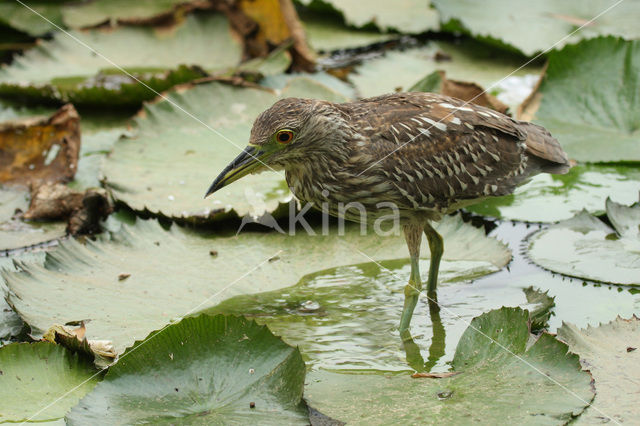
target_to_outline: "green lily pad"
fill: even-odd
[[[66,235],[66,224],[61,222],[27,222],[13,217],[16,210],[27,211],[29,204],[29,194],[26,189],[14,188],[0,188],[0,251],[3,251],[36,245],[42,243],[60,238]]]
[[[438,70],[445,71],[448,79],[472,82],[478,84],[491,92],[498,81],[510,75],[517,76],[522,76],[540,71],[540,65],[530,64],[518,70],[522,63],[522,59],[518,56],[506,53],[498,56],[495,51],[475,41],[471,40],[458,44],[443,42],[432,42],[423,47],[412,48],[401,51],[387,51],[383,57],[371,59],[356,67],[349,76],[349,80],[355,85],[362,97],[376,96],[385,93],[392,92],[399,88],[407,90],[427,75]],[[442,56],[448,56],[451,60],[441,60]]]
[[[308,419],[306,408],[301,400],[305,374],[305,366],[298,350],[284,343],[265,327],[240,317],[202,315],[195,318],[188,318],[152,333],[144,340],[138,341],[123,354],[115,365],[110,368],[103,381],[70,412],[66,419],[69,424],[97,424],[108,418],[110,422],[120,424],[152,423],[181,424],[306,424]]]
[[[119,140],[104,165],[104,174],[115,198],[137,211],[148,211],[156,215],[196,222],[205,222],[227,217],[231,214],[260,216],[274,211],[291,197],[282,173],[268,171],[259,175],[245,177],[234,185],[221,190],[207,200],[203,199],[204,192],[216,176],[246,146],[253,121],[257,115],[280,98],[272,91],[254,87],[239,87],[217,82],[210,82],[170,95],[171,102],[161,101],[147,107],[144,115],[137,120],[139,132],[132,138]],[[281,96],[313,97],[334,100],[344,99],[341,95],[308,78],[295,78],[281,92]],[[132,173],[137,177],[131,180]]]
[[[551,222],[567,219],[584,209],[594,214],[600,214],[604,212],[603,206],[607,196],[622,204],[630,204],[638,199],[640,172],[640,168],[629,165],[601,165],[584,164],[575,166],[565,175],[540,174],[532,178],[530,182],[517,188],[513,195],[487,199],[466,208],[470,211],[487,216],[499,218],[532,222]]]
[[[33,1],[26,3],[30,8],[47,18],[45,20],[40,16],[28,8],[15,1],[8,0],[4,0],[0,2],[0,23],[33,36],[41,36],[52,31],[56,30],[56,25],[62,25],[62,17],[60,1]]]
[[[375,31],[365,30],[361,30],[350,28],[336,21],[335,17],[309,13],[307,14],[302,13],[300,17],[302,21],[308,41],[312,48],[317,51],[329,52],[341,49],[354,48],[373,44],[390,40],[394,36],[389,34],[382,34]]]
[[[229,23],[222,15],[212,14],[208,15],[189,16],[178,27],[164,30],[151,27],[120,27],[112,31],[96,29],[86,32],[71,32],[73,36],[92,48],[98,55],[67,35],[59,33],[50,41],[44,42],[14,60],[10,66],[0,69],[0,95],[20,99],[70,101],[81,104],[139,105],[142,101],[154,98],[156,94],[116,68],[115,63],[156,91],[162,91],[174,85],[202,77],[206,71],[219,72],[233,68],[240,62],[242,52],[240,44],[231,35]]]
[[[440,14],[444,29],[452,31],[461,31],[487,41],[514,48],[529,56],[541,51],[601,35],[616,35],[631,39],[640,37],[640,31],[635,18],[640,12],[640,5],[635,2],[616,2],[609,0],[598,0],[587,2],[560,2],[552,0],[542,0],[534,2],[501,0],[492,0],[481,2],[470,0],[449,1],[445,0],[433,0],[433,4]],[[582,27],[579,31],[574,32],[578,27]],[[597,17],[593,22],[589,21]]]
[[[572,324],[564,323],[562,327],[558,329],[558,338],[566,342],[569,346],[570,351],[579,355],[583,368],[590,371],[595,380],[596,396],[592,405],[577,419],[576,424],[600,424],[608,418],[613,418],[617,423],[634,422],[640,413],[637,402],[637,394],[631,390],[637,388],[638,367],[640,363],[640,320],[635,315],[629,319],[618,318],[606,324],[602,324],[598,327],[589,327],[581,329]]]
[[[0,418],[0,422],[36,422],[54,421],[60,419],[86,394],[95,386],[99,379],[91,363],[71,353],[62,347],[51,343],[38,342],[36,343],[15,343],[0,347]]]
[[[536,93],[524,108],[525,117],[547,128],[559,141],[571,158],[587,162],[640,161],[640,98],[636,95],[640,88],[638,77],[640,73],[640,41],[627,41],[610,37],[585,41],[550,54],[547,71]]]
[[[607,199],[606,211],[613,228],[584,211],[572,218],[558,223],[538,232],[531,237],[528,249],[529,257],[537,264],[546,269],[566,275],[596,281],[626,285],[640,285],[640,204],[637,203],[630,207],[626,207]]]
[[[292,286],[306,275],[332,267],[344,266],[369,260],[355,250],[354,246],[376,260],[406,257],[406,244],[401,236],[380,237],[374,234],[361,237],[359,225],[346,226],[344,236],[335,231],[327,235],[264,233],[241,233],[235,237],[211,238],[175,226],[166,232],[156,221],[139,221],[134,226],[122,225],[118,231],[99,237],[97,241],[87,241],[85,246],[75,240],[67,240],[47,254],[44,266],[34,264],[24,265],[25,272],[1,272],[10,291],[8,300],[36,336],[43,333],[52,325],[88,319],[86,337],[91,340],[111,340],[118,354],[137,339],[162,326],[171,319],[213,306],[233,296],[271,291]],[[456,257],[456,251],[466,253],[468,262],[483,270],[500,268],[508,262],[511,253],[500,243],[485,237],[483,232],[453,219],[442,224],[440,229],[449,241],[445,258]],[[471,252],[467,247],[474,247],[479,253]]]
[[[394,30],[404,33],[410,33],[415,34],[438,29],[439,24],[437,11],[431,8],[431,0],[404,0],[400,2],[392,3],[382,0],[373,0],[366,2],[355,0],[297,0],[302,4],[321,10],[332,9],[336,10],[342,14],[347,24],[356,27],[362,27],[373,25],[383,31]]]
[[[188,4],[189,0],[139,0],[132,2],[125,0],[95,0],[91,2],[76,4],[70,4],[63,8],[62,13],[63,20],[66,25],[73,28],[80,28],[94,26],[109,21],[121,19],[132,20],[148,20],[159,15],[169,12],[176,6],[181,5]]]
[[[528,312],[515,308],[503,308],[486,313],[474,319],[460,340],[453,363],[454,371],[462,373],[452,377],[437,379],[414,379],[408,376],[386,376],[367,374],[351,375],[322,371],[312,372],[308,375],[305,390],[305,399],[310,406],[338,420],[353,424],[463,424],[472,423],[495,424],[564,424],[583,411],[595,394],[590,385],[591,376],[581,370],[577,355],[567,354],[567,345],[544,333],[531,347],[526,348],[529,337],[527,326]],[[561,384],[563,388],[552,382],[550,378]],[[493,343],[487,336],[497,341],[500,345]]]

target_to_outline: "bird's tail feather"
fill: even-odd
[[[566,174],[573,165],[557,140],[545,128],[529,122],[521,122],[527,134],[526,144],[527,146],[527,151],[531,165],[543,172],[555,174]]]

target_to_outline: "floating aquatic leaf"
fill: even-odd
[[[103,166],[106,181],[116,199],[125,203],[136,211],[149,211],[154,214],[191,221],[213,221],[232,214],[260,216],[266,213],[273,213],[280,204],[291,198],[282,173],[268,171],[259,175],[248,176],[231,187],[224,188],[208,199],[203,201],[203,195],[213,179],[247,144],[251,126],[256,116],[279,99],[272,91],[256,87],[242,87],[216,82],[210,82],[171,94],[171,102],[164,100],[149,106],[138,120],[139,132],[132,138],[119,140]],[[281,96],[313,97],[334,100],[344,99],[341,95],[308,78],[294,78],[282,91]],[[136,174],[136,179],[131,179],[132,173]]]
[[[72,36],[90,46],[98,55],[64,33],[57,34],[53,40],[44,42],[15,59],[11,65],[0,69],[0,95],[7,97],[30,98],[37,101],[48,100],[72,100],[77,103],[89,104],[138,105],[144,100],[153,99],[158,91],[162,91],[176,84],[202,77],[206,71],[219,72],[234,68],[241,60],[241,46],[231,35],[229,24],[224,16],[214,15],[188,16],[179,26],[170,29],[124,26],[111,31],[96,29],[85,32],[71,32]],[[122,72],[115,64],[152,88],[151,90]]]
[[[70,3],[61,8],[63,22],[68,26],[74,28],[81,28],[93,26],[107,22],[118,22],[134,24],[146,24],[165,19],[178,12],[182,13],[195,8],[205,8],[203,2],[184,0],[137,0],[133,2],[126,0],[95,0],[90,2]]]
[[[461,81],[473,82],[493,93],[495,83],[510,75],[521,76],[539,72],[539,65],[529,64],[521,68],[522,59],[514,55],[506,54],[496,56],[495,51],[475,41],[467,41],[459,44],[444,42],[432,42],[423,47],[410,48],[403,51],[387,51],[384,56],[371,59],[354,68],[354,72],[349,74],[349,80],[354,83],[361,96],[366,97],[392,92],[399,88],[406,91],[427,75],[438,70],[445,71],[448,78]]]
[[[107,374],[102,382],[75,407],[66,418],[68,424],[96,424],[108,417],[109,422],[123,424],[166,422],[170,423],[227,424],[307,424],[307,409],[301,401],[305,374],[305,367],[298,350],[284,343],[265,327],[240,317],[202,315],[195,318],[188,318],[152,333],[145,339],[137,342],[125,352]]]
[[[529,348],[525,350],[529,336],[527,325],[528,312],[515,308],[502,308],[482,315],[474,319],[460,340],[453,363],[453,369],[462,373],[452,377],[433,380],[417,380],[408,376],[386,376],[370,374],[344,374],[322,371],[310,372],[305,389],[305,398],[308,404],[323,413],[348,424],[435,424],[496,423],[531,424],[563,424],[582,412],[595,395],[590,385],[591,376],[581,370],[577,356],[567,353],[567,346],[548,334],[544,334]]]
[[[90,361],[80,358],[77,354],[73,354],[61,346],[46,342],[15,343],[0,347],[0,422],[31,422],[36,423],[61,419],[77,402],[95,386],[99,378]]]
[[[534,234],[529,243],[528,252],[530,258],[537,264],[549,270],[566,275],[597,281],[626,285],[640,285],[640,202],[630,207],[625,207],[608,199],[606,203],[606,211],[613,228],[584,211],[572,218],[558,223]]]
[[[305,0],[297,0],[303,4],[313,8],[324,9],[328,7],[339,11],[344,17],[347,24],[357,27],[364,27],[372,24],[383,31],[394,30],[405,33],[421,33],[430,30],[438,29],[438,12],[431,8],[431,0],[405,0],[393,3],[382,0],[373,0],[366,2],[355,0],[323,0],[319,1]]]
[[[521,117],[545,126],[555,136],[572,159],[588,162],[640,161],[640,97],[636,96],[640,88],[640,83],[637,77],[640,73],[640,41],[627,41],[610,37],[602,37],[566,47],[560,51],[550,53],[547,70],[537,90],[523,106]]]
[[[276,233],[241,233],[236,237],[210,238],[174,226],[166,232],[156,221],[139,221],[133,226],[123,225],[120,230],[84,244],[69,239],[47,254],[44,266],[34,264],[24,265],[25,272],[2,272],[10,291],[9,300],[19,314],[31,328],[34,335],[43,334],[51,325],[90,320],[86,337],[91,340],[111,340],[118,353],[134,341],[165,324],[168,320],[213,306],[233,296],[271,291],[292,286],[305,275],[329,268],[365,262],[370,259],[355,251],[354,246],[376,260],[405,258],[406,246],[402,236],[361,236],[359,225],[346,226],[343,237],[334,231],[327,235],[298,234],[294,236]],[[502,244],[484,236],[483,232],[464,224],[460,219],[450,218],[438,228],[448,241],[448,251],[444,257],[457,259],[458,253],[467,253],[464,258],[481,270],[496,270],[508,262],[510,254]],[[122,274],[130,274],[124,281],[117,278]],[[474,247],[477,253],[469,252],[469,247]],[[210,254],[213,249],[218,253],[215,257]],[[456,240],[458,234],[467,238]]]
[[[538,52],[561,47],[566,44],[601,35],[617,35],[631,39],[638,38],[640,34],[636,19],[640,11],[640,5],[636,2],[616,2],[612,0],[597,0],[586,2],[560,2],[552,0],[542,0],[534,2],[501,0],[492,0],[481,2],[470,0],[449,1],[445,0],[432,0],[435,7],[440,13],[444,29],[469,33],[475,37],[504,46],[514,47],[529,57]]]
[[[639,368],[640,362],[640,320],[634,315],[629,319],[617,318],[613,321],[596,327],[589,326],[585,329],[581,329],[570,323],[565,323],[558,330],[558,338],[567,343],[571,352],[575,353],[579,356],[584,369],[590,371],[595,380],[596,396],[592,405],[577,419],[576,424],[599,424],[612,418],[618,423],[634,422],[638,415],[637,394],[632,390],[637,388],[637,379],[640,374]]]
[[[583,164],[572,167],[567,175],[557,175],[541,174],[532,178],[531,182],[517,188],[513,195],[487,199],[468,207],[470,211],[487,216],[515,220],[533,222],[551,222],[567,219],[584,209],[594,214],[604,213],[604,202],[608,196],[619,203],[630,204],[638,199],[640,175],[640,168],[630,165],[606,165]]]

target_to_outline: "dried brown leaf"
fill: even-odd
[[[44,183],[66,182],[72,179],[76,172],[80,147],[80,119],[73,105],[66,104],[50,117],[36,117],[0,123],[0,183],[19,184],[37,187]]]

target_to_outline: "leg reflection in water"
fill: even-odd
[[[417,372],[429,372],[437,362],[445,353],[445,330],[440,317],[440,309],[436,300],[429,298],[429,310],[433,333],[427,361],[425,362],[421,354],[418,346],[412,338],[408,329],[401,332],[401,337],[403,341],[403,345],[406,355],[407,364]]]

